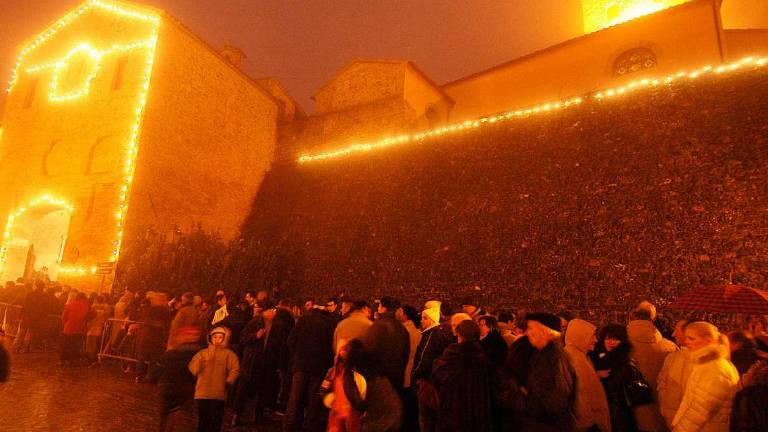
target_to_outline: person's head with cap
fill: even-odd
[[[476,313],[479,308],[479,302],[474,298],[476,297],[469,295],[471,296],[466,296],[462,298],[461,303],[462,311],[468,315],[472,315]]]
[[[560,330],[560,318],[556,315],[550,313],[540,312],[535,313],[526,314],[526,329],[525,333],[528,338],[531,345],[540,351],[544,349],[547,345],[555,339],[560,338],[562,334]]]
[[[656,308],[651,302],[647,301],[643,300],[645,301],[642,301],[638,304],[637,309],[643,310],[643,309],[648,311],[650,317],[649,321],[653,321],[655,320],[657,316],[657,312]]]
[[[421,326],[422,330],[427,330],[436,326],[440,323],[440,307],[432,307],[423,310],[421,314]]]
[[[437,300],[428,300],[424,305],[424,309],[437,308],[439,309],[441,304],[441,301]]]

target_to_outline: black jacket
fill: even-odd
[[[443,352],[454,340],[449,328],[438,325],[423,332],[419,343],[416,350],[412,372],[412,383],[420,379],[429,380],[431,376],[433,363],[435,359],[441,356]]]
[[[741,389],[734,397],[731,415],[730,426],[730,432],[755,432],[768,430],[768,385],[768,361],[763,360],[756,363],[750,369],[744,376],[740,385]]]
[[[408,333],[404,326],[396,320],[393,313],[385,313],[369,327],[364,338],[364,344],[367,350],[373,354],[381,363],[383,367],[384,375],[389,378],[392,385],[396,390],[403,389],[405,371],[408,361],[410,346],[410,341]]]
[[[609,376],[601,379],[609,405],[612,432],[633,432],[638,431],[633,411],[626,399],[624,390],[633,377],[632,366],[632,360],[630,356],[631,344],[624,342],[611,352],[598,352],[594,361],[596,370],[610,370]]]
[[[506,343],[502,337],[499,331],[494,329],[484,338],[479,342],[483,349],[490,364],[491,371],[495,371],[503,365],[506,359],[508,351],[508,348]]]
[[[306,315],[301,316],[290,334],[287,342],[291,358],[292,372],[301,372],[315,376],[323,377],[333,363],[333,353],[332,348],[336,319],[327,311],[316,309]]]
[[[438,389],[440,405],[438,416],[437,431],[454,431],[458,432],[469,431],[487,432],[491,430],[491,409],[489,375],[489,363],[481,346],[477,341],[450,344],[439,358],[435,360],[431,377],[433,382]]]
[[[269,333],[266,337],[264,351],[266,368],[277,370],[285,365],[288,365],[290,356],[287,343],[288,338],[295,325],[295,321],[291,313],[284,309],[278,308],[273,319]]]
[[[181,406],[188,401],[194,400],[195,378],[190,372],[188,368],[189,363],[201,347],[197,344],[183,344],[171,350],[166,351],[162,356],[160,360],[160,366],[152,370],[150,380],[157,381],[161,388],[163,404],[163,409],[166,413]]]

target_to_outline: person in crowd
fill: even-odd
[[[657,378],[667,355],[678,350],[677,346],[672,341],[663,338],[661,334],[653,324],[651,312],[646,308],[637,308],[631,314],[631,320],[627,327],[628,336],[632,346],[631,357],[636,361],[637,366],[645,380],[652,389],[654,394],[657,394]],[[657,402],[636,407],[634,410],[638,426],[641,431],[656,432],[661,432],[665,430],[666,426]]]
[[[362,340],[369,328],[374,323],[370,320],[371,312],[370,305],[364,301],[356,301],[347,317],[341,320],[336,327],[334,334],[333,349],[335,353],[338,352],[338,346],[339,340],[347,340],[358,339]]]
[[[133,298],[133,294],[129,291],[125,290],[120,298],[116,303],[114,307],[114,321],[110,327],[109,346],[111,347],[115,346],[122,329],[122,325],[118,322],[128,319],[129,312],[129,308]]]
[[[242,426],[244,422],[244,412],[248,400],[258,395],[260,389],[261,375],[263,368],[264,338],[266,334],[265,323],[260,308],[256,306],[253,310],[253,316],[243,329],[240,336],[240,343],[242,350],[242,358],[239,376],[233,395],[233,401],[232,406],[235,413],[232,422],[232,426]],[[262,423],[263,412],[262,405],[259,403],[259,408],[255,413],[255,423]]]
[[[586,355],[595,348],[596,338],[596,326],[586,321],[579,319],[573,319],[569,322],[565,335],[565,351],[578,378],[576,412],[576,426],[579,431],[597,430],[604,432],[611,432],[610,412],[605,391],[592,363]]]
[[[698,321],[691,323],[685,328],[686,345],[691,352],[692,368],[690,376],[686,384],[681,404],[672,422],[672,432],[724,432],[728,430],[731,411],[731,405],[739,379],[738,371],[728,359],[729,350],[727,338],[711,323]]]
[[[685,345],[685,328],[692,321],[686,320],[680,320],[676,323],[673,335],[674,339],[677,345],[681,347],[681,350],[669,353],[665,359],[663,366],[657,378],[657,388],[660,411],[668,428],[671,427],[672,421],[681,403],[685,386],[691,371],[692,365],[690,352]]]
[[[112,307],[107,303],[103,295],[97,295],[91,307],[90,320],[88,324],[86,339],[86,354],[88,361],[92,364],[98,361],[98,355],[104,329],[107,321],[112,315]]]
[[[650,320],[665,339],[672,339],[674,331],[670,326],[667,320],[663,319],[658,313],[655,305],[649,301],[642,301],[638,304],[637,309],[644,309],[648,311],[650,315]]]
[[[357,339],[347,341],[342,339],[338,355],[332,373],[332,393],[325,399],[330,408],[327,432],[394,432],[413,429],[401,429],[403,416],[402,404],[388,378],[384,375],[382,366],[378,359],[365,349],[361,341]]]
[[[211,323],[213,319],[214,311],[213,307],[215,303],[213,299],[204,298],[201,303],[198,309],[198,317],[195,325],[200,328],[203,335],[207,335],[211,327]]]
[[[0,328],[0,384],[8,381],[10,377],[11,369],[11,354],[6,342],[5,333],[4,329]]]
[[[509,348],[516,339],[517,339],[518,335],[516,324],[517,318],[513,312],[509,311],[504,311],[499,314],[497,326],[503,339]]]
[[[290,301],[286,299],[281,299],[276,308],[266,309],[263,314],[268,324],[265,339],[263,362],[263,368],[259,406],[274,411],[284,412],[287,400],[279,401],[277,398],[290,390],[289,381],[290,371],[289,364],[290,354],[287,343],[288,338],[295,325],[295,321],[290,311],[291,307]],[[266,304],[268,299],[259,304]]]
[[[490,364],[479,341],[481,331],[476,321],[464,319],[457,324],[455,330],[458,342],[448,346],[440,357],[435,360],[431,376],[432,381],[438,389],[439,402],[436,431],[478,431],[487,432],[492,431],[490,389]]]
[[[193,409],[195,390],[195,378],[187,367],[200,349],[200,329],[194,326],[176,327],[169,336],[168,350],[161,356],[158,367],[152,371],[151,381],[159,384],[161,396],[161,413],[160,432],[167,432],[193,429]]]
[[[137,357],[136,372],[136,382],[141,383],[145,381],[148,373],[156,366],[166,347],[170,317],[170,311],[167,305],[167,298],[165,293],[154,292],[146,294],[150,305],[141,309],[138,317],[139,325],[136,335],[136,353]]]
[[[227,348],[231,333],[227,327],[219,326],[212,329],[208,336],[209,346],[195,354],[187,367],[196,380],[194,397],[198,406],[198,432],[219,432],[223,421],[228,391],[228,386],[234,385],[239,373],[239,361],[237,355]]]
[[[178,328],[195,326],[198,319],[198,312],[193,303],[194,294],[191,292],[186,292],[181,295],[179,303],[180,307],[171,321],[169,334],[173,335]],[[171,343],[170,337],[168,343]]]
[[[480,343],[490,364],[491,370],[496,371],[503,365],[507,357],[508,347],[497,327],[497,318],[491,315],[487,315],[476,318],[481,332],[480,339]]]
[[[309,313],[313,311],[315,307],[315,303],[314,298],[309,297],[307,298],[306,298],[303,304],[303,313]]]
[[[441,315],[440,302],[431,303],[427,302],[428,307],[421,312],[421,320],[422,336],[416,349],[414,357],[414,364],[411,375],[411,381],[415,388],[418,402],[419,424],[421,432],[431,432],[435,430],[437,419],[437,411],[439,407],[437,400],[437,391],[431,380],[432,368],[434,362],[452,342],[452,334],[440,325]]]
[[[257,303],[256,297],[253,292],[249,290],[245,292],[244,297],[243,299],[246,305],[248,310],[244,311],[247,315],[247,316],[252,317],[254,312],[253,311],[254,308]]]
[[[472,319],[476,319],[481,316],[487,315],[486,311],[479,306],[479,301],[473,296],[465,296],[461,301],[461,307],[463,312],[469,315]]]
[[[418,403],[415,392],[413,391],[411,378],[416,351],[421,338],[421,331],[417,329],[418,321],[420,321],[418,312],[412,306],[406,305],[396,309],[395,318],[401,323],[408,333],[410,342],[408,360],[405,371],[405,375],[403,385],[403,392],[401,393],[404,410],[403,427],[406,430],[418,430]]]
[[[336,323],[336,319],[331,312],[320,309],[313,309],[300,317],[289,337],[287,342],[291,356],[291,387],[286,409],[283,426],[284,432],[295,432],[303,429],[316,430],[324,428],[323,424],[328,418],[320,414],[321,402],[318,397],[319,388],[328,370],[333,364],[333,335]]]
[[[88,304],[87,298],[84,293],[77,293],[75,299],[65,305],[61,318],[63,325],[63,337],[61,349],[61,364],[64,366],[72,365],[78,363],[81,358],[81,352],[84,342],[86,331],[86,324],[90,308]]]
[[[552,432],[573,431],[575,426],[575,417],[577,390],[577,381],[576,374],[562,347],[562,334],[560,330],[560,317],[549,313],[537,312],[528,314],[525,318],[525,335],[517,339],[511,348],[504,370],[504,379],[501,399],[507,409],[505,413],[504,431],[533,431]]]
[[[193,297],[193,306],[199,311],[203,302],[203,298],[201,295],[197,294],[196,293]]]
[[[602,327],[595,352],[595,368],[605,390],[610,413],[611,431],[616,432],[638,432],[633,412],[626,398],[625,390],[633,378],[633,361],[630,355],[631,347],[625,326],[613,323]]]
[[[730,432],[763,432],[768,430],[768,360],[761,360],[756,363],[743,375],[733,402],[730,423]]]
[[[239,338],[240,332],[250,318],[237,306],[236,302],[230,302],[226,294],[217,294],[216,303],[219,308],[215,310],[211,324],[212,327],[219,326],[225,326],[231,331],[231,340],[227,348],[240,355]]]
[[[346,297],[341,300],[341,306],[340,310],[341,320],[346,319],[353,310],[355,301],[352,298]]]
[[[394,316],[394,312],[400,307],[400,303],[397,299],[390,297],[382,297],[378,309],[379,318],[369,327],[363,339],[363,343],[368,350],[381,361],[385,374],[390,380],[397,393],[402,395],[405,372],[407,365],[410,347],[410,339],[407,331]]]
[[[747,331],[732,331],[728,335],[729,343],[731,352],[730,357],[731,361],[736,367],[739,372],[740,376],[746,373],[751,367],[755,363],[760,359],[757,349],[757,345],[754,336]]]
[[[31,347],[38,348],[45,330],[47,314],[47,305],[44,290],[47,284],[41,280],[34,281],[34,289],[28,293],[23,302],[23,306],[21,310],[21,322],[13,346],[13,351],[18,353],[25,352],[29,352]]]

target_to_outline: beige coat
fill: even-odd
[[[350,313],[348,317],[339,322],[334,332],[334,340],[333,345],[334,353],[338,352],[338,344],[341,339],[347,342],[353,339],[362,340],[370,326],[372,325],[372,322],[364,313],[357,311]]]
[[[663,338],[651,321],[643,320],[635,320],[630,322],[627,328],[629,339],[633,346],[631,356],[636,362],[638,368],[656,395],[657,389],[657,379],[666,358],[669,353],[677,351],[677,346],[671,341]],[[667,429],[664,419],[661,415],[658,402],[637,407],[634,410],[639,431],[659,432]]]
[[[196,377],[195,399],[206,399],[227,400],[227,385],[233,385],[239,373],[239,361],[236,354],[227,348],[231,332],[225,327],[217,327],[212,329],[208,336],[209,346],[196,354],[190,362],[188,367],[192,375]],[[224,343],[220,346],[214,346],[211,341],[211,336],[215,333],[225,333]]]
[[[692,366],[690,351],[684,348],[682,350],[670,353],[665,360],[657,381],[658,399],[661,413],[668,427],[671,427],[672,422],[682,400],[685,386],[691,372]]]
[[[727,347],[720,345],[711,345],[690,353],[693,365],[690,376],[686,384],[681,404],[673,420],[672,432],[728,432],[732,401],[739,379],[739,374],[735,367],[727,358],[728,352]]]
[[[594,325],[579,319],[573,319],[568,325],[565,336],[565,350],[578,378],[577,385],[576,418],[576,427],[581,430],[585,430],[595,425],[603,432],[611,432],[610,413],[607,398],[602,384],[591,362],[586,355],[590,348],[590,344],[596,329]]]
[[[404,323],[404,326],[408,332],[409,336],[410,346],[408,361],[406,368],[404,383],[405,388],[411,387],[411,374],[413,367],[416,350],[421,339],[421,332],[417,329],[412,321],[409,320]]]

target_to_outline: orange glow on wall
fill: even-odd
[[[666,9],[686,2],[690,0],[582,0],[584,33],[590,33],[608,27],[632,20],[639,17]]]

